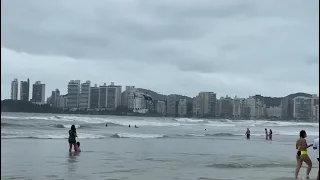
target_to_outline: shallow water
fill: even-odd
[[[262,179],[269,179],[280,180],[293,179],[295,166],[295,141],[299,130],[305,129],[309,135],[308,139],[310,143],[318,131],[319,124],[306,123],[271,122],[263,121],[232,121],[228,120],[214,121],[183,119],[142,118],[134,117],[96,116],[80,116],[41,114],[2,113],[1,118],[1,179],[122,179],[145,180],[154,179],[169,180],[176,179],[187,180],[196,179],[203,180]],[[82,152],[78,154],[68,154],[67,133],[70,124],[78,124],[78,131]],[[309,150],[315,167],[310,175],[314,180],[319,166],[315,158],[317,153]],[[264,139],[264,128],[272,128],[274,135],[272,141]],[[251,128],[252,136],[250,140],[244,139],[244,132],[247,127]],[[128,128],[129,122],[133,127],[136,123],[140,128]],[[304,176],[306,168],[302,168],[300,175]],[[105,127],[107,121],[109,126]]]

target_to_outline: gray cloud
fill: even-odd
[[[131,0],[122,1],[110,0],[81,1],[77,0],[61,1],[39,0],[5,0],[2,2],[1,23],[2,50],[3,78],[2,86],[5,92],[4,96],[8,97],[10,86],[10,80],[16,77],[20,78],[33,77],[32,80],[46,79],[46,83],[53,87],[65,88],[67,82],[66,77],[73,79],[90,79],[99,83],[118,80],[120,84],[137,85],[147,88],[153,88],[157,91],[167,93],[180,93],[194,96],[199,91],[203,90],[214,91],[221,95],[229,94],[248,96],[256,93],[277,96],[281,96],[295,91],[318,92],[318,69],[315,65],[319,64],[318,47],[318,22],[319,2],[315,0],[306,1],[292,0],[277,1],[273,0],[266,1],[244,0],[198,0],[171,0],[153,1]],[[85,71],[87,76],[72,71],[62,65],[69,64]],[[22,62],[26,64],[37,63],[32,66],[23,65],[17,73],[13,64]],[[107,77],[103,76],[104,71],[114,72]],[[136,70],[140,67],[145,70]],[[159,73],[150,77],[150,74]]]

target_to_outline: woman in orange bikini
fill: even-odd
[[[296,142],[297,156],[296,154],[297,165],[295,173],[295,178],[298,179],[298,175],[303,162],[305,162],[308,166],[306,174],[306,179],[310,179],[309,176],[312,166],[312,162],[308,155],[307,151],[308,150],[306,149],[314,145],[311,145],[313,144],[307,145],[306,139],[307,135],[305,131],[306,130],[301,130],[300,133],[300,137]]]

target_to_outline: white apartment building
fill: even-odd
[[[72,80],[68,83],[68,87],[67,91],[68,91],[67,97],[68,99],[67,103],[67,107],[71,109],[72,108],[77,108],[79,107],[80,91],[80,80]]]
[[[107,104],[106,102],[107,107],[105,107],[109,110],[114,110],[119,106],[121,105],[121,94],[122,88],[123,87],[114,85],[114,82],[111,82],[111,85],[107,86]]]
[[[18,79],[15,78],[11,83],[11,99],[14,100],[18,100],[18,82],[19,84]]]
[[[250,118],[253,119],[259,119],[265,116],[265,104],[263,104],[263,102],[259,99],[253,98],[255,97],[250,96],[246,101],[246,103],[250,110]]]
[[[193,98],[193,116],[196,117],[200,117],[201,115],[201,100],[200,96],[197,96]]]
[[[105,83],[99,87],[99,108],[102,109],[106,109],[107,107],[107,89],[108,85],[107,87],[106,83]]]
[[[167,99],[166,103],[167,102],[166,106],[167,110],[166,111],[166,115],[172,117],[176,117],[177,113],[176,115],[176,107],[177,109],[176,102],[176,95],[170,94],[172,95],[168,95],[167,98]]]
[[[197,111],[198,109],[201,117],[215,116],[216,96],[216,94],[212,92],[200,92],[194,101],[196,101],[196,106],[194,106],[196,114],[196,116],[198,116],[200,115],[197,115]]]
[[[56,99],[56,107],[59,108],[64,109],[62,108],[67,108],[68,102],[67,104],[68,100],[68,99],[66,95],[59,95]]]
[[[166,115],[166,106],[164,101],[158,101],[156,104],[156,112],[164,116]]]
[[[91,83],[89,80],[87,81],[86,82],[81,84],[81,91],[80,95],[79,108],[84,109],[89,109],[90,107],[90,89]]]
[[[180,117],[184,117],[187,113],[187,100],[185,99],[181,99],[179,100],[178,109],[178,114]]]
[[[312,117],[312,98],[300,96],[293,98],[293,117],[296,119],[311,119]]]
[[[134,98],[135,86],[127,86],[126,85],[125,90],[122,94],[121,101],[121,105],[125,106],[130,109],[133,109],[134,107],[133,108],[134,104],[133,106],[134,102]]]
[[[232,114],[234,118],[241,118],[242,114],[242,110],[244,98],[239,98],[236,96],[235,96],[232,103],[233,109],[232,107],[233,112]]]
[[[146,107],[146,103],[147,103],[143,95],[145,94],[137,91],[135,91],[134,94],[133,108],[133,112],[139,113],[143,114],[148,112],[148,109]]]

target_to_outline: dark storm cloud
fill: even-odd
[[[2,0],[1,25],[2,47],[17,53],[21,52],[43,58],[43,61],[52,61],[56,58],[63,57],[70,57],[80,66],[85,61],[96,63],[105,63],[112,67],[126,68],[125,65],[161,66],[166,73],[163,78],[178,74],[189,77],[190,82],[196,82],[200,85],[206,86],[206,78],[198,74],[205,74],[213,78],[229,80],[221,76],[238,77],[241,82],[251,83],[261,87],[260,82],[266,80],[271,87],[273,82],[307,84],[315,87],[318,80],[317,75],[317,70],[314,65],[318,63],[318,12],[319,2],[315,0],[303,1],[298,0],[268,1],[244,0],[173,0],[152,1],[134,0],[118,1],[114,0],[102,1],[103,0],[87,1],[71,0],[67,1],[35,0]],[[223,87],[219,91],[226,92],[230,83],[221,82]],[[211,84],[207,88],[215,91],[217,85]],[[193,93],[201,90],[201,88],[194,89],[186,88]],[[297,69],[305,75],[296,76]],[[179,82],[171,82],[173,86],[178,86]],[[185,89],[185,83],[181,83],[181,89]],[[140,82],[141,77],[136,77],[135,81]],[[96,71],[87,64],[94,74]],[[15,78],[12,73],[10,79]],[[286,71],[286,76],[281,75]],[[278,90],[283,92],[287,90]]]

